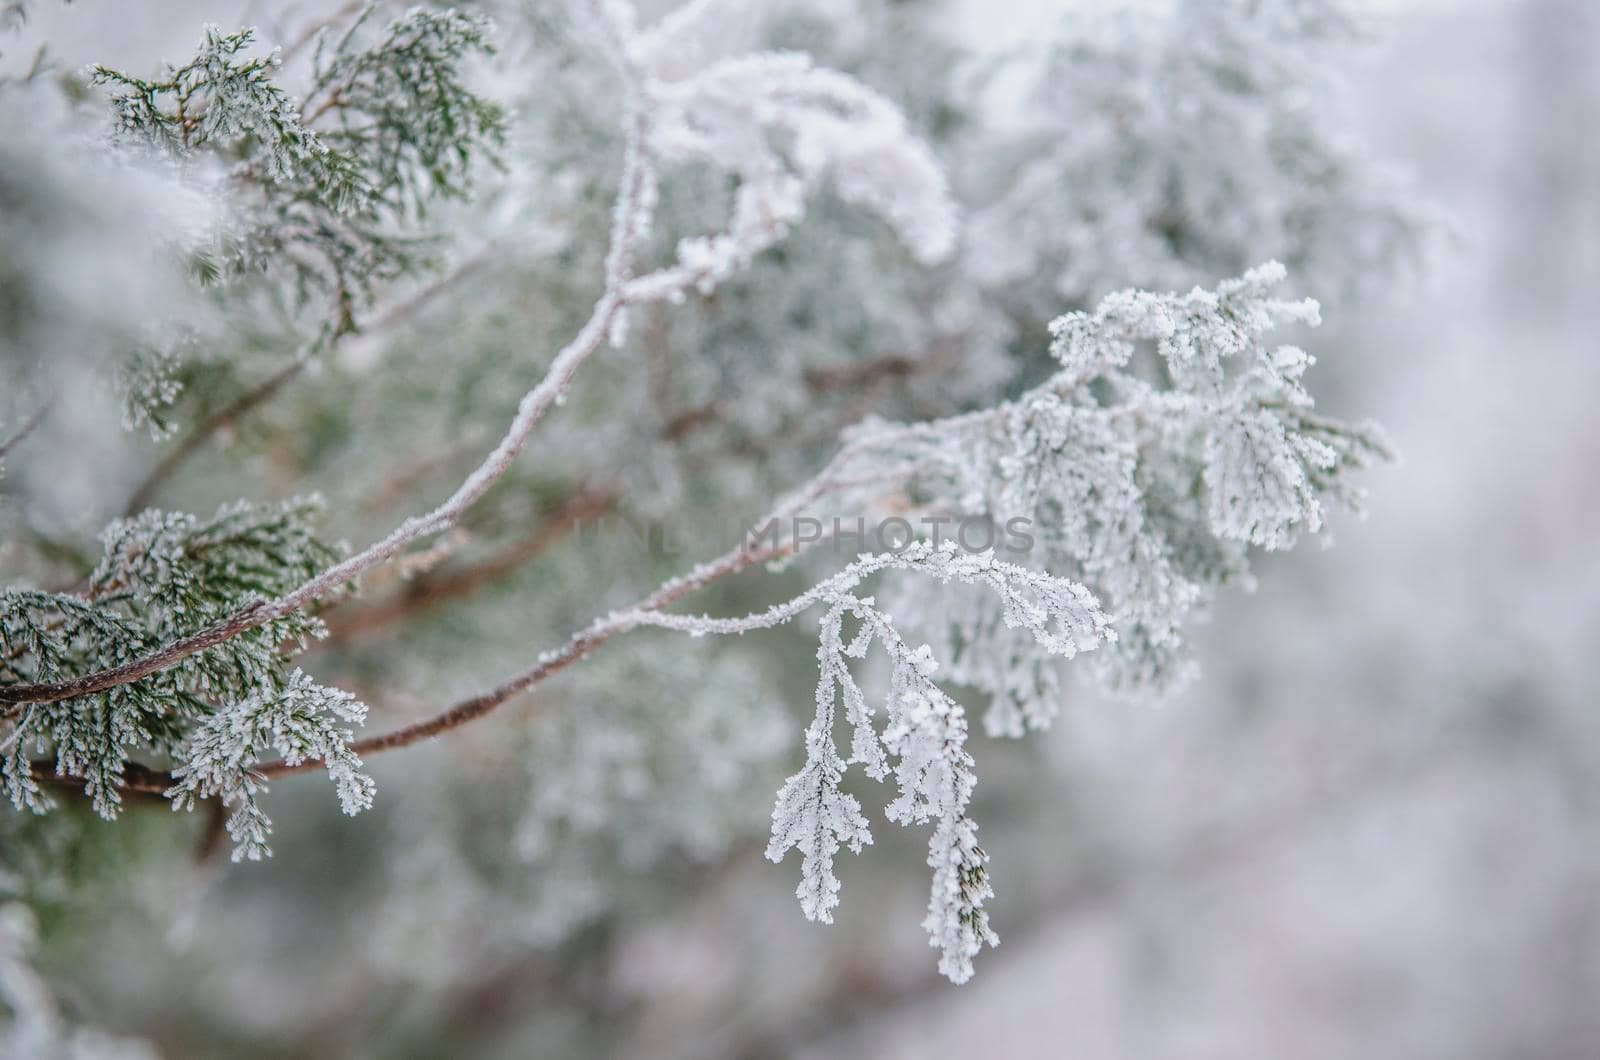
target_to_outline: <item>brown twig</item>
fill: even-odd
[[[883,381],[907,378],[914,374],[927,363],[903,355],[895,354],[867,360],[812,367],[802,371],[801,379],[812,392],[818,394],[869,388]],[[662,429],[662,439],[675,442],[700,429],[716,422],[725,414],[722,402],[711,401],[676,414],[667,420]]]
[[[450,271],[391,307],[363,330],[367,334],[380,333],[411,319],[428,304],[486,266],[500,247],[500,241],[491,239],[456,264]]]
[[[0,458],[1,460],[40,425],[54,406],[55,398],[52,396],[44,401],[12,435],[0,444]]]
[[[317,120],[334,107],[343,105],[344,99],[341,89],[336,89],[331,92],[326,100],[303,118],[303,124],[308,127],[313,126]]]
[[[224,848],[224,841],[227,835],[226,827],[228,815],[227,807],[222,800],[218,799],[204,803],[205,823],[194,853],[194,859],[197,864],[204,864],[214,860]]]
[[[462,726],[484,715],[587,655],[617,635],[637,627],[636,613],[664,609],[691,593],[722,578],[757,565],[791,556],[797,547],[791,542],[757,547],[745,544],[679,578],[668,581],[632,608],[614,613],[570,637],[562,646],[541,655],[534,666],[491,689],[457,703],[435,715],[350,745],[352,750],[363,757],[408,746]],[[175,782],[170,775],[129,762],[124,773],[123,791],[162,794]],[[252,769],[255,774],[267,778],[321,769],[321,760],[303,760],[293,764],[283,761],[264,763]],[[49,762],[33,763],[50,783],[68,786],[81,786],[81,779],[58,776]]]
[[[124,797],[131,796],[138,801],[165,801],[163,797],[174,781],[170,774],[152,769],[133,762],[124,764],[121,782],[117,785],[117,789]],[[31,763],[34,775],[41,781],[54,787],[81,793],[83,788],[83,778],[57,773],[53,762],[36,762]]]
[[[675,442],[680,440],[702,427],[717,421],[723,413],[721,402],[712,401],[702,405],[688,409],[673,416],[663,425],[661,437],[665,440]]]
[[[280,54],[281,63],[286,64],[296,56],[322,32],[331,27],[339,21],[350,16],[362,7],[360,0],[351,0],[334,12],[320,19],[315,20],[291,43],[283,48]]]
[[[460,462],[482,450],[485,440],[473,434],[469,440],[438,453],[431,453],[392,472],[359,502],[359,510],[364,514],[376,514],[390,509],[403,500],[428,476],[449,466]]]
[[[850,362],[808,368],[803,373],[804,380],[813,391],[823,392],[853,389],[868,386],[880,381],[907,377],[916,371],[918,362],[903,355],[890,355],[870,360]]]
[[[357,608],[344,608],[332,613],[328,620],[328,636],[322,643],[339,644],[473,593],[533,559],[567,536],[585,520],[597,518],[614,508],[614,498],[599,492],[585,492],[571,498],[530,537],[512,544],[473,564],[455,569],[431,571],[417,577],[385,600]]]
[[[756,565],[790,556],[796,548],[791,542],[757,548],[743,546],[681,578],[667,582],[633,608],[613,614],[572,635],[562,646],[542,654],[534,666],[489,690],[462,701],[430,717],[383,734],[353,743],[350,749],[363,756],[388,751],[423,741],[476,720],[523,692],[583,658],[615,636],[637,627],[635,619],[623,617],[631,613],[664,609],[690,593],[717,580]],[[291,765],[280,761],[259,766],[257,771],[268,777],[317,769],[321,763],[312,761]]]

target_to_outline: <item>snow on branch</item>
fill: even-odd
[[[618,613],[616,622],[705,634],[737,634],[773,627],[823,605],[816,715],[805,736],[806,762],[779,793],[769,857],[799,849],[803,875],[797,893],[807,918],[829,922],[840,888],[831,864],[841,846],[857,852],[872,839],[860,804],[840,787],[849,764],[881,780],[892,767],[900,794],[887,808],[891,821],[937,821],[929,863],[936,871],[928,923],[948,978],[964,981],[982,941],[994,941],[981,907],[990,892],[984,856],[964,811],[973,785],[964,710],[935,683],[936,658],[955,660],[946,676],[991,694],[990,730],[1012,736],[1050,723],[1058,690],[1045,665],[1100,645],[1098,676],[1111,687],[1165,687],[1186,675],[1181,624],[1225,582],[1246,576],[1248,548],[1281,549],[1323,525],[1323,494],[1354,503],[1345,475],[1387,454],[1376,430],[1314,417],[1302,377],[1313,358],[1295,346],[1269,344],[1265,337],[1279,325],[1318,323],[1317,304],[1274,297],[1286,270],[1271,262],[1209,290],[1170,295],[1128,290],[1108,297],[1093,311],[1068,313],[1052,323],[1052,351],[1061,371],[1014,401],[938,422],[862,427],[824,471],[778,510],[792,513],[827,496],[848,511],[864,510],[888,489],[927,498],[926,508],[1030,527],[1026,566],[918,541],[899,554],[867,555],[798,597],[756,614],[730,619],[643,611]],[[961,608],[915,583],[890,606],[938,644],[909,649],[883,607],[856,592],[863,577],[890,568],[989,589]],[[848,667],[876,640],[894,665],[884,730],[874,730],[871,709]],[[839,703],[852,730],[850,758],[842,758],[833,737]],[[847,617],[859,624],[853,638],[842,632]]]
[[[637,279],[628,288],[632,300],[682,299],[689,288],[707,295],[761,252],[781,241],[804,215],[806,198],[826,178],[842,198],[877,214],[889,224],[914,257],[925,265],[937,264],[952,254],[956,232],[956,211],[943,171],[927,146],[912,133],[897,106],[846,74],[816,66],[809,55],[793,52],[768,52],[723,59],[686,74],[679,57],[695,38],[712,5],[692,2],[631,42],[628,51],[643,78],[643,92],[652,110],[650,148],[664,163],[698,161],[726,170],[738,178],[732,216],[725,232],[679,240],[675,264]]]

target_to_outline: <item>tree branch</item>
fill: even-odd
[[[711,583],[751,567],[796,555],[800,546],[792,539],[758,547],[752,539],[662,585],[634,606],[615,611],[570,636],[563,644],[540,655],[533,666],[490,689],[461,701],[432,716],[379,735],[352,743],[349,748],[362,757],[408,746],[453,730],[491,713],[502,704],[581,659],[616,636],[644,625],[679,628],[693,617],[663,613],[664,609]],[[776,505],[758,526],[789,518],[833,489],[881,481],[884,475],[860,479],[849,474],[852,461],[864,451],[917,438],[938,437],[986,426],[1009,407],[1004,405],[932,421],[887,426],[852,437],[816,476]],[[717,628],[759,628],[779,613],[792,615],[802,603],[809,607],[828,582],[751,620],[712,620]],[[266,778],[321,769],[321,760],[306,759],[292,765],[282,761],[259,764],[253,771]],[[142,783],[171,784],[169,775],[141,770]],[[0,687],[0,695],[27,686]],[[889,477],[910,473],[905,467]]]
[[[758,547],[752,539],[664,584],[633,606],[615,611],[570,636],[563,644],[540,655],[534,665],[491,689],[460,702],[428,718],[351,744],[351,749],[361,756],[397,749],[442,734],[484,716],[512,698],[581,659],[617,635],[648,624],[671,628],[687,617],[664,614],[664,609],[711,583],[751,567],[796,555],[800,546],[792,539]],[[789,518],[836,486],[857,484],[844,474],[853,458],[863,450],[897,439],[967,429],[990,422],[1000,409],[990,409],[930,422],[897,425],[859,436],[843,446],[822,472],[777,505],[757,526]],[[317,761],[303,761],[292,766],[282,762],[263,764],[256,771],[268,777],[318,769]],[[792,608],[800,601],[814,601],[820,586],[766,613],[764,618]]]
[[[804,369],[802,376],[809,388],[817,392],[849,390],[872,385],[883,380],[902,378],[914,374],[919,362],[902,355],[887,355],[875,359],[863,361],[850,361]]]
[[[664,583],[656,591],[631,608],[615,612],[572,635],[563,645],[540,655],[534,666],[489,690],[462,701],[430,717],[392,731],[352,743],[350,748],[361,757],[415,744],[466,724],[486,715],[514,697],[583,658],[615,636],[648,623],[649,616],[716,580],[760,564],[793,555],[796,546],[791,542],[755,548],[741,546],[679,578]],[[292,766],[282,762],[263,764],[256,771],[269,777],[320,769],[320,761],[304,761]]]

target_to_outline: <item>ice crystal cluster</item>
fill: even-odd
[[[0,85],[1,230],[4,332],[0,565],[0,770],[18,818],[79,794],[106,819],[137,798],[210,809],[240,860],[268,855],[267,783],[320,763],[347,815],[374,803],[363,759],[434,740],[433,783],[396,816],[379,949],[414,931],[550,946],[609,914],[633,877],[716,860],[752,834],[751,790],[775,784],[794,750],[779,704],[786,660],[816,652],[814,711],[771,815],[769,858],[798,851],[802,913],[827,923],[840,900],[834,858],[873,841],[853,771],[891,785],[886,819],[929,828],[927,930],[944,976],[961,983],[991,943],[989,863],[970,812],[977,775],[962,695],[986,698],[989,733],[1017,737],[1057,715],[1066,659],[1110,689],[1164,691],[1192,672],[1184,626],[1227,584],[1247,580],[1249,551],[1284,549],[1357,494],[1347,475],[1385,454],[1376,431],[1316,414],[1303,377],[1314,359],[1277,330],[1317,324],[1318,305],[1279,293],[1396,267],[1424,227],[1420,214],[1304,109],[1349,19],[1334,0],[1178,5],[1165,16],[1063,25],[1021,122],[996,122],[959,48],[909,12],[862,6],[871,46],[821,7],[795,2],[731,25],[727,3],[694,0],[649,23],[622,0],[339,11],[276,50],[250,29],[205,28],[192,58],[146,77],[105,64],[68,79],[75,105],[38,70]],[[833,560],[839,519],[887,516],[1027,529],[1022,551],[929,535]],[[584,547],[583,519],[678,513],[689,545],[621,563]],[[707,542],[728,513],[779,527],[769,541]],[[45,454],[70,440],[86,458],[70,497]],[[540,711],[527,723],[487,717],[532,689]],[[385,705],[383,732],[355,739],[368,710],[344,684]],[[633,663],[607,663],[619,638],[646,643]],[[728,640],[660,647],[671,631]],[[770,607],[773,581],[811,586]],[[251,500],[317,490],[330,502]],[[556,703],[542,683],[571,667]]]
[[[931,152],[910,132],[897,106],[859,82],[836,71],[818,68],[810,56],[800,53],[768,53],[725,59],[700,69],[679,70],[682,55],[718,15],[716,4],[696,1],[632,43],[630,56],[646,79],[644,92],[651,114],[650,148],[661,161],[703,160],[737,176],[739,183],[729,224],[718,236],[682,238],[677,247],[678,266],[638,292],[681,299],[684,284],[692,284],[703,296],[785,236],[804,215],[805,199],[825,176],[841,197],[884,217],[917,260],[932,265],[949,256],[954,244],[955,213],[942,171]]]
[[[797,895],[807,918],[830,923],[840,887],[832,862],[841,845],[857,853],[872,837],[858,801],[839,787],[847,764],[835,747],[834,730],[840,706],[850,730],[850,760],[876,781],[893,775],[898,794],[884,809],[888,820],[904,825],[934,823],[927,861],[934,875],[925,926],[940,953],[939,970],[957,983],[972,975],[972,958],[984,943],[998,943],[982,905],[991,894],[984,853],[966,811],[975,782],[963,709],[934,680],[939,666],[928,646],[909,647],[872,597],[854,593],[855,579],[883,564],[910,570],[941,583],[977,583],[992,593],[1006,626],[1032,638],[1039,652],[1067,658],[1115,637],[1093,598],[1081,585],[996,561],[992,553],[964,554],[948,541],[940,550],[920,541],[890,557],[865,558],[823,586],[816,717],[805,732],[806,764],[779,792],[767,856],[777,862],[792,848],[803,856]],[[876,641],[893,665],[880,734],[873,721],[876,712],[851,674],[850,661],[863,659]],[[854,633],[845,639],[845,619],[855,622]]]
[[[1173,296],[1130,291],[1107,296],[1093,312],[1071,312],[1051,322],[1051,351],[1060,369],[1051,379],[991,413],[965,417],[945,436],[889,431],[867,449],[869,459],[900,459],[929,508],[1004,526],[1019,520],[1030,529],[1029,562],[1088,585],[1111,614],[1119,639],[1090,664],[1101,684],[1113,690],[1167,690],[1193,675],[1183,644],[1183,622],[1228,582],[1248,579],[1248,550],[1288,548],[1300,533],[1322,529],[1325,499],[1354,504],[1361,498],[1346,476],[1388,455],[1382,436],[1372,425],[1344,423],[1317,415],[1301,378],[1313,358],[1295,345],[1271,343],[1268,334],[1279,325],[1318,323],[1317,303],[1276,298],[1285,270],[1274,262],[1208,290]],[[923,599],[900,602],[914,614],[949,617],[928,625],[957,679],[992,696],[986,725],[993,734],[1016,736],[1051,722],[1061,695],[1055,670],[1001,622],[995,609],[974,596],[952,610]]]

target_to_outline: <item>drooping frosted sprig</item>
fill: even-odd
[[[893,775],[899,795],[886,806],[887,819],[905,825],[935,822],[928,862],[934,873],[925,927],[940,954],[939,971],[958,984],[972,976],[972,959],[984,944],[998,944],[982,905],[991,894],[985,854],[975,841],[976,826],[965,814],[976,781],[966,744],[965,710],[933,680],[938,667],[929,647],[910,648],[872,598],[836,591],[822,620],[818,652],[817,714],[805,733],[806,763],[781,789],[773,813],[773,830],[766,856],[777,862],[791,848],[803,855],[798,897],[807,918],[829,923],[840,892],[832,861],[842,846],[857,854],[872,838],[858,801],[840,788],[847,766],[858,763],[874,780]],[[955,580],[986,585],[1000,597],[1007,624],[1032,636],[1039,650],[1065,658],[1114,638],[1091,596],[1081,587],[996,561],[992,554],[972,555],[919,542],[907,550],[905,567],[930,574],[938,582]],[[874,711],[850,671],[850,661],[864,658],[875,641],[889,657],[892,669],[881,736],[873,726]],[[833,742],[837,705],[842,700],[851,730],[851,756],[844,761]],[[859,624],[847,640],[842,627],[847,616]]]
[[[802,854],[801,880],[795,892],[807,919],[831,924],[840,886],[833,870],[833,860],[842,845],[857,854],[871,839],[870,828],[857,799],[839,788],[848,763],[838,754],[833,735],[836,718],[836,688],[842,689],[860,756],[870,773],[881,780],[886,770],[882,747],[870,724],[870,710],[841,656],[840,628],[848,604],[835,602],[823,617],[818,657],[821,676],[817,691],[817,714],[805,731],[805,766],[785,782],[777,797],[767,858],[779,862],[790,848]]]
[[[910,648],[872,597],[855,592],[864,578],[881,570],[906,570],[941,584],[955,582],[982,587],[998,599],[1003,623],[1033,640],[1038,652],[1065,659],[1117,639],[1092,594],[1081,585],[995,559],[993,552],[962,553],[953,542],[914,541],[899,553],[867,555],[799,597],[754,615],[730,619],[645,612],[623,615],[622,620],[700,634],[739,633],[786,623],[812,607],[825,603],[819,638],[816,713],[805,733],[806,764],[782,786],[775,804],[767,856],[777,862],[792,848],[803,855],[797,895],[807,919],[830,923],[840,887],[832,865],[841,846],[857,853],[873,840],[859,801],[840,787],[849,766],[857,763],[875,780],[893,775],[899,795],[886,806],[887,819],[905,825],[935,822],[928,862],[934,873],[926,925],[932,945],[941,950],[940,971],[956,983],[972,975],[972,960],[983,944],[998,944],[982,906],[991,893],[984,850],[976,844],[976,825],[965,815],[974,785],[964,709],[933,680],[938,667],[930,647]],[[881,733],[874,727],[874,710],[849,669],[851,661],[863,659],[876,642],[893,666]],[[851,758],[842,758],[833,738],[841,700],[851,732]],[[844,636],[846,618],[858,623],[853,636]]]
[[[353,815],[371,807],[374,788],[372,779],[360,771],[361,759],[347,747],[353,733],[338,722],[364,723],[367,708],[348,693],[318,685],[297,668],[281,688],[262,691],[205,717],[184,740],[181,764],[172,771],[177,782],[168,793],[175,810],[193,808],[198,799],[219,798],[232,809],[225,826],[234,843],[233,860],[257,860],[272,853],[266,841],[272,824],[256,799],[266,783],[251,767],[273,751],[291,767],[310,760],[323,760],[344,812]]]

